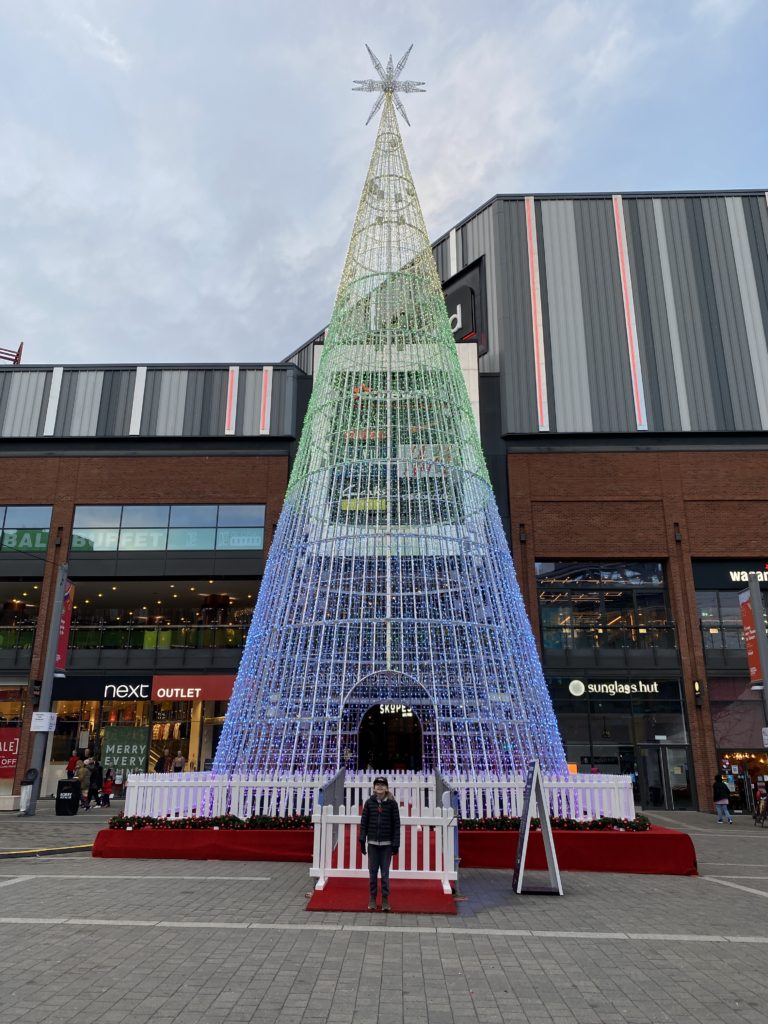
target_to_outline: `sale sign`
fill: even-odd
[[[0,779],[13,779],[16,771],[21,733],[21,727],[0,727]]]

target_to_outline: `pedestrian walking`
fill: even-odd
[[[181,750],[177,750],[177,753],[172,762],[172,772],[183,772],[186,762]]]
[[[162,755],[157,759],[154,770],[155,772],[160,773],[169,772],[171,769],[171,763],[172,761],[169,748],[165,748]]]
[[[93,800],[94,806],[98,807],[101,803],[100,797],[100,793],[103,781],[103,769],[97,757],[92,759],[92,764],[88,792],[88,805]]]
[[[110,807],[110,797],[112,796],[114,789],[114,782],[113,773],[111,768],[107,768],[104,777],[101,789],[102,794],[101,799],[101,806],[106,808]]]
[[[66,774],[68,779],[74,779],[78,763],[80,759],[77,750],[73,750],[66,764]]]
[[[370,890],[369,911],[375,911],[377,907],[378,874],[381,873],[382,911],[389,912],[391,908],[389,903],[390,885],[389,873],[392,857],[398,853],[400,842],[400,819],[398,803],[389,792],[387,778],[379,776],[373,781],[373,794],[365,803],[361,818],[359,843],[364,856],[367,844]]]
[[[76,776],[80,784],[80,794],[81,806],[86,810],[90,810],[89,794],[92,765],[92,759],[88,758],[79,762],[76,771]]]
[[[729,808],[730,790],[720,775],[715,775],[713,785],[713,799],[717,816],[718,823],[722,823],[727,820],[730,825],[734,822]]]

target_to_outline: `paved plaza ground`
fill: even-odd
[[[306,913],[304,909],[310,884],[306,865],[273,863],[100,860],[83,853],[0,859],[0,1024],[44,1022],[91,1024],[193,1024],[254,1021],[264,1024],[348,1024],[552,1022],[559,1024],[707,1024],[711,1022],[762,1024],[768,1019],[768,830],[754,829],[750,818],[719,826],[710,814],[653,815],[654,820],[690,831],[698,851],[700,878],[565,873],[565,897],[513,896],[509,872],[478,870],[461,872],[458,917],[434,917]],[[0,851],[87,844],[111,811],[55,819],[51,802],[44,801],[34,819],[0,815]]]

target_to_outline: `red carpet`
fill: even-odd
[[[98,832],[92,851],[94,857],[172,859],[288,861],[312,863],[313,829],[291,830],[218,830],[209,829],[167,830],[140,829],[129,831],[118,829],[106,829]]]
[[[594,831],[596,832],[553,831],[560,871],[609,872],[647,874],[694,875],[698,874],[694,844],[688,834],[654,825],[649,832]],[[514,868],[519,832],[470,831],[459,830],[460,868]],[[533,832],[528,840],[527,867],[532,870],[546,870],[546,862],[541,833]]]
[[[393,913],[456,915],[457,911],[453,897],[443,892],[441,883],[437,881],[397,880],[391,880],[390,903]],[[330,878],[323,890],[314,892],[306,907],[307,911],[366,912],[369,896],[368,878]],[[381,905],[380,885],[378,901]]]

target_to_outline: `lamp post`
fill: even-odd
[[[53,682],[68,570],[67,562],[58,565],[56,581],[53,593],[49,620],[46,653],[38,706],[39,712],[49,712],[51,707]],[[30,767],[37,770],[37,775],[31,786],[30,800],[22,814],[32,817],[35,813],[37,801],[41,787],[48,736],[48,732],[35,732]]]

